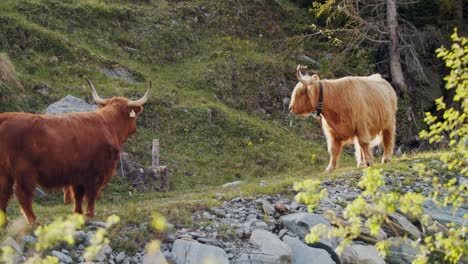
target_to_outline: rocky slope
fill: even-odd
[[[411,242],[421,238],[423,232],[417,220],[408,218],[398,212],[391,215],[398,228],[399,235],[384,225],[377,236],[371,236],[368,230],[360,230],[364,235],[347,247],[342,255],[335,254],[335,249],[339,242],[337,239],[322,239],[313,245],[307,245],[303,239],[312,227],[320,223],[331,226],[325,214],[329,209],[341,215],[345,206],[362,192],[355,184],[362,175],[362,171],[348,171],[340,177],[323,181],[322,186],[328,189],[328,196],[321,199],[320,205],[313,213],[307,212],[307,207],[291,199],[291,190],[281,194],[253,197],[238,197],[225,201],[219,206],[194,211],[191,216],[193,224],[187,226],[182,224],[171,225],[162,238],[161,252],[155,255],[146,255],[143,247],[135,255],[122,251],[112,251],[112,245],[105,245],[95,262],[100,263],[228,263],[242,264],[247,263],[293,263],[297,264],[348,263],[352,264],[365,263],[410,263],[418,251],[411,247]],[[419,160],[408,164],[409,170],[392,169],[385,172],[385,185],[381,187],[384,191],[411,192],[426,193],[430,191],[430,185],[425,183],[412,168]],[[105,226],[104,222],[92,221],[87,224],[87,231],[76,231],[77,245],[53,250],[50,254],[59,258],[61,263],[79,263],[84,261],[83,252],[96,228]],[[443,225],[452,222],[459,225],[466,224],[463,215],[468,213],[468,204],[461,208],[454,214],[447,208],[439,208],[431,202],[425,202],[424,209],[434,220]],[[468,185],[468,178],[448,172],[445,167],[438,159],[429,162],[433,172],[442,177],[457,177],[459,185]],[[26,235],[16,242],[10,238],[8,243],[13,244],[15,249],[26,257],[36,239],[31,235]],[[380,257],[373,243],[384,239],[391,241],[390,254],[384,259]],[[144,223],[127,227],[144,233],[149,231],[148,223]],[[241,187],[242,183],[225,184],[225,190]],[[406,239],[397,238],[403,232]],[[365,237],[373,237],[371,242]]]

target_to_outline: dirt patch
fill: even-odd
[[[140,82],[144,81],[144,77],[140,74],[130,70],[128,68],[117,63],[110,63],[101,67],[100,68],[101,72],[108,76],[112,78],[118,78],[124,80],[129,83],[134,84],[140,83]]]

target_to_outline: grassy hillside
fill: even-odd
[[[169,166],[174,189],[179,190],[201,186],[219,185],[233,180],[259,178],[305,170],[315,163],[323,167],[328,158],[318,124],[310,120],[294,119],[287,114],[285,101],[295,84],[294,70],[298,54],[319,55],[331,47],[315,42],[304,51],[304,41],[291,41],[290,37],[309,26],[304,10],[285,0],[239,1],[163,1],[31,0],[8,0],[0,2],[0,52],[6,52],[12,60],[27,92],[21,103],[6,105],[4,111],[18,110],[41,113],[47,105],[69,94],[91,101],[90,93],[80,76],[85,75],[92,79],[103,97],[121,95],[134,98],[142,95],[145,89],[144,80],[153,80],[154,92],[139,121],[138,131],[124,147],[139,164],[149,165],[152,138],[161,139],[162,163]],[[140,83],[134,84],[107,76],[98,69],[116,64],[125,66]],[[37,83],[49,86],[48,95],[39,94],[33,88]],[[317,154],[318,160],[311,160],[312,154]],[[313,51],[314,45],[322,47]]]

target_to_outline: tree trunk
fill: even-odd
[[[457,3],[456,17],[457,21],[458,32],[463,33],[464,33],[464,0],[458,0]]]
[[[389,29],[390,39],[390,48],[389,52],[390,58],[390,69],[392,80],[398,90],[402,96],[407,96],[407,87],[405,83],[401,65],[400,51],[398,45],[399,44],[397,12],[396,4],[396,0],[387,0],[387,25]]]

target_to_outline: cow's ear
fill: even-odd
[[[130,111],[129,113],[130,117],[135,117],[139,115],[143,110],[143,107],[141,106],[138,106],[134,107],[130,107]]]
[[[320,78],[318,74],[313,74],[312,77],[313,80],[318,82],[319,80],[320,82]]]
[[[104,108],[103,107],[107,106],[107,103],[102,103],[104,104],[98,103],[97,102],[97,106],[100,108]]]

